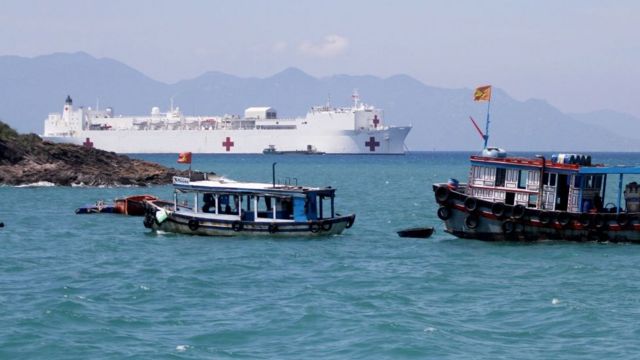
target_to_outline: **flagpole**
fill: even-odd
[[[490,97],[487,103],[487,110],[486,123],[484,139],[484,147],[486,150],[488,143],[489,134],[490,114],[490,109],[491,99]]]

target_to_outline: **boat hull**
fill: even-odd
[[[195,235],[212,236],[252,236],[287,237],[296,236],[313,237],[335,235],[341,234],[346,229],[351,227],[356,219],[354,214],[316,221],[300,222],[279,221],[269,222],[263,222],[219,219],[208,217],[201,217],[196,214],[167,210],[169,202],[160,202],[160,207],[153,202],[145,202],[147,209],[144,222],[145,227],[158,231]],[[158,221],[157,211],[165,211],[166,219]]]
[[[405,154],[404,140],[412,127],[391,127],[383,130],[326,130],[318,129],[300,130],[258,130],[254,129],[240,130],[118,130],[80,130],[73,136],[54,136],[46,135],[41,138],[47,141],[91,146],[99,149],[121,153],[178,153],[183,152],[221,154],[262,154],[264,149],[270,145],[275,145],[278,150],[292,152],[312,145],[320,152],[330,154]]]
[[[507,205],[473,198],[461,192],[449,189],[445,184],[435,184],[433,188],[439,206],[438,215],[445,225],[445,231],[460,238],[490,241],[527,241],[550,240],[628,242],[640,243],[640,213],[571,213],[559,211],[547,211]]]
[[[131,216],[145,216],[145,210],[144,201],[146,200],[150,201],[157,200],[157,197],[150,195],[136,195],[123,198],[115,199],[115,212]]]

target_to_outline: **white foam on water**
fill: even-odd
[[[422,331],[427,332],[435,332],[437,329],[433,327],[427,327]]]
[[[553,298],[551,302],[553,305],[556,305],[560,303],[560,300],[556,298]]]
[[[55,184],[50,182],[44,181],[41,181],[33,183],[20,185],[14,186],[18,188],[29,187],[52,187],[56,186]]]
[[[187,351],[186,350],[190,347],[187,345],[177,345],[176,347],[176,351],[181,352]]]

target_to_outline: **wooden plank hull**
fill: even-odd
[[[548,211],[507,205],[473,198],[461,192],[455,191],[447,188],[448,196],[444,196],[445,191],[438,188],[446,188],[446,185],[435,184],[432,188],[436,194],[436,200],[439,204],[438,215],[445,225],[445,231],[461,238],[491,241],[527,241],[550,240],[627,242],[640,243],[640,213],[572,213],[561,211]]]

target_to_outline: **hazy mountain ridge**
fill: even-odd
[[[407,146],[412,150],[474,150],[481,147],[481,140],[468,119],[472,115],[483,129],[486,115],[486,103],[474,103],[471,99],[472,89],[446,89],[428,86],[404,74],[383,78],[367,75],[352,76],[343,74],[320,78],[315,78],[296,68],[288,68],[267,78],[242,77],[211,71],[198,77],[168,84],[153,80],[139,71],[112,59],[97,59],[85,53],[57,53],[33,58],[13,56],[0,56],[0,118],[20,131],[41,133],[45,117],[51,112],[60,112],[66,95],[70,93],[76,105],[95,106],[98,98],[101,107],[112,106],[117,114],[147,114],[153,105],[167,110],[171,99],[187,114],[241,114],[246,107],[268,105],[276,108],[281,116],[302,116],[312,106],[329,102],[336,106],[349,106],[353,89],[358,89],[363,101],[384,109],[386,123],[396,125],[412,124],[414,128],[407,139]],[[542,100],[516,101],[499,88],[494,88],[491,110],[491,143],[511,150],[640,151],[640,120],[630,115],[607,111],[585,114],[565,114]]]

